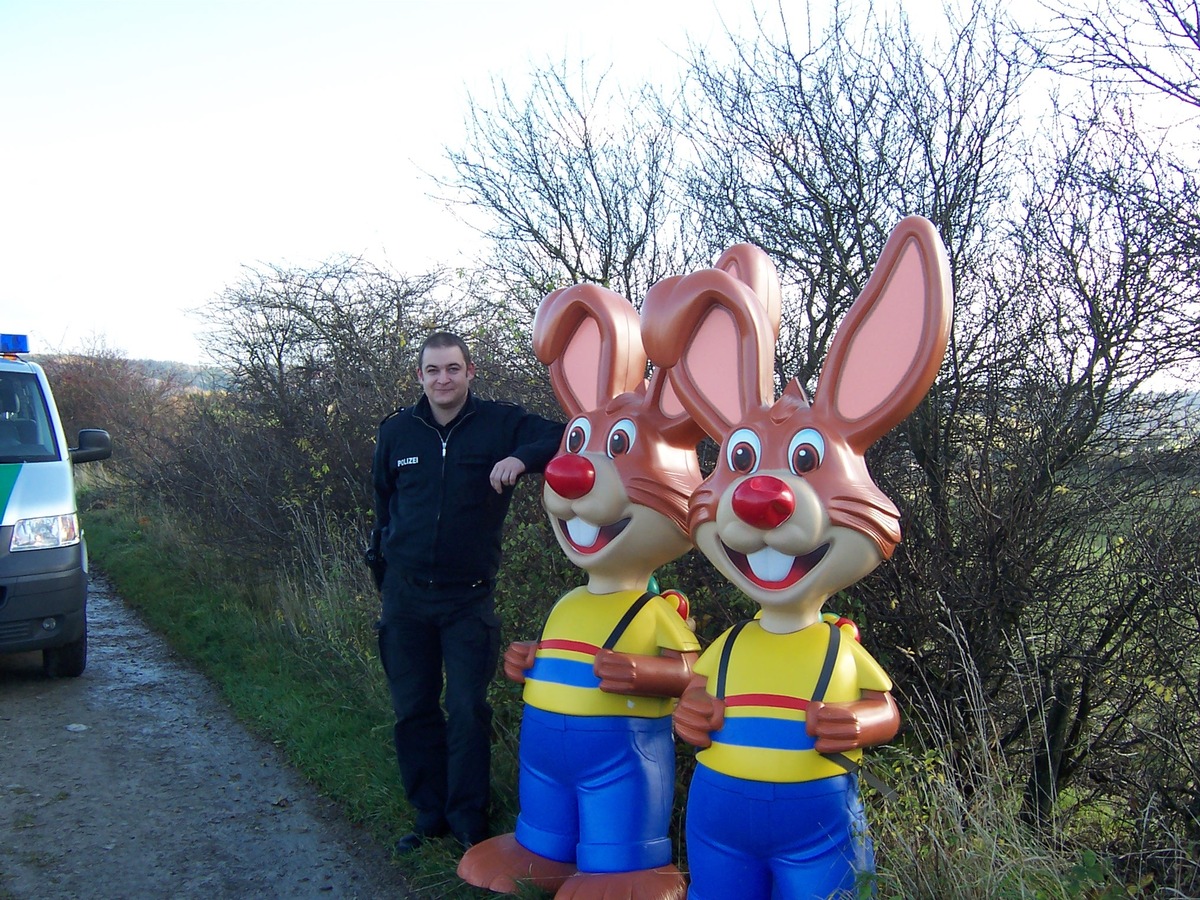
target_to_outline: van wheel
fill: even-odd
[[[86,627],[84,633],[75,641],[63,646],[55,648],[48,648],[43,650],[43,672],[50,677],[78,677],[83,673],[86,667],[87,655],[87,636]]]

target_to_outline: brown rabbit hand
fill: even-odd
[[[654,656],[620,653],[603,647],[597,653],[593,669],[595,675],[601,679],[600,690],[610,693],[673,697],[680,695],[688,685],[691,674],[691,666],[698,654],[694,653],[680,653],[668,650],[659,656]]]
[[[537,641],[518,641],[512,643],[506,651],[503,658],[503,664],[505,675],[508,679],[518,684],[524,684],[526,671],[534,666],[537,649]]]
[[[817,700],[809,704],[806,715],[806,729],[809,736],[817,738],[815,749],[822,753],[837,753],[885,743],[895,736],[900,724],[899,710],[890,693],[864,690],[862,700],[845,703],[825,703]]]
[[[684,741],[700,749],[706,748],[712,745],[711,733],[723,727],[725,705],[723,701],[713,697],[706,691],[707,679],[702,676],[695,676],[682,695],[673,715],[673,724],[676,734]]]

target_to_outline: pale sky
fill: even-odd
[[[749,35],[754,0],[606,0],[602,3],[538,0],[0,0],[0,332],[28,333],[32,353],[88,349],[98,342],[129,357],[203,363],[196,336],[205,326],[196,311],[244,275],[246,266],[312,266],[348,253],[406,275],[461,261],[475,237],[428,194],[435,190],[424,171],[447,172],[443,147],[460,147],[468,94],[488,104],[494,76],[518,87],[534,66],[585,59],[592,74],[608,68],[623,83],[677,84],[688,40],[725,45],[725,27]],[[807,0],[782,0],[789,21],[802,22]],[[824,21],[830,0],[811,0],[815,20]],[[778,0],[759,0],[772,13]]]
[[[603,4],[524,0],[0,0],[0,331],[29,333],[32,352],[82,349],[97,339],[131,358],[202,362],[195,338],[204,321],[191,313],[242,277],[244,266],[313,264],[349,253],[412,275],[455,260],[472,238],[429,194],[434,188],[422,171],[446,171],[442,147],[460,145],[468,92],[487,102],[492,76],[520,80],[536,65],[580,58],[636,80],[657,71],[673,84],[689,34],[706,41],[722,35],[721,16],[736,21],[750,13],[750,0],[607,0]]]

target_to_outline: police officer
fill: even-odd
[[[501,558],[501,532],[514,486],[522,474],[540,472],[557,451],[564,425],[529,413],[515,404],[479,399],[470,388],[475,370],[467,344],[456,334],[435,331],[422,343],[417,374],[424,395],[415,405],[398,410],[381,422],[373,464],[376,521],[368,557],[381,590],[382,613],[378,627],[379,649],[395,712],[394,743],[403,786],[416,813],[414,830],[397,841],[397,852],[410,852],[427,839],[451,833],[465,848],[486,838],[490,790],[490,728],[492,711],[485,694],[498,660],[500,624],[494,609],[494,585]],[[441,707],[444,669],[445,713]]]

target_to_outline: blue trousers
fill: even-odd
[[[854,891],[857,878],[874,872],[873,848],[867,833],[857,776],[849,774],[807,782],[779,784],[739,779],[715,772],[701,764],[696,767],[689,793],[686,828],[690,876],[689,900],[825,900],[840,891]]]
[[[629,717],[573,716],[557,714],[525,706],[520,739],[519,815],[515,835],[521,845],[545,858],[575,863],[582,872],[620,872],[654,868],[671,862],[672,849],[668,835],[674,792],[674,748],[670,716],[654,719]]]

